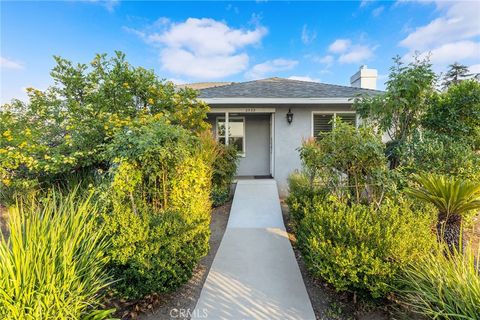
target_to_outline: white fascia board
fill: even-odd
[[[199,100],[203,101],[208,104],[212,105],[219,104],[239,104],[243,105],[248,104],[273,104],[277,105],[286,104],[350,104],[353,102],[353,98],[199,98]]]

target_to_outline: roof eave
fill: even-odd
[[[235,98],[232,97],[228,98],[201,98],[200,96],[199,100],[203,101],[208,104],[212,105],[219,104],[238,104],[242,105],[249,104],[266,104],[264,105],[273,104],[277,105],[288,104],[352,104],[354,97],[319,98],[245,98],[241,97]]]

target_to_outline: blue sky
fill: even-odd
[[[52,83],[48,73],[53,66],[52,55],[59,55],[76,62],[89,63],[96,53],[113,53],[114,49],[124,51],[132,64],[155,70],[160,77],[179,82],[220,81],[241,81],[276,76],[345,85],[349,85],[349,78],[363,63],[379,71],[379,88],[383,88],[393,55],[399,54],[407,61],[416,50],[424,54],[431,52],[435,70],[441,72],[454,60],[470,66],[473,71],[480,72],[480,2],[416,1],[329,1],[302,2],[258,1],[202,2],[72,1],[49,2],[1,1],[1,48],[1,93],[0,102],[4,103],[13,98],[25,98],[25,87],[45,89]]]

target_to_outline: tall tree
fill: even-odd
[[[436,76],[432,69],[429,57],[421,59],[417,56],[414,60],[408,64],[404,64],[399,56],[394,57],[394,64],[390,69],[390,73],[385,93],[383,94],[374,96],[362,95],[356,98],[354,102],[354,108],[364,121],[371,124],[383,133],[386,132],[391,140],[387,146],[387,152],[390,162],[390,166],[392,169],[396,167],[400,164],[401,156],[401,151],[406,142],[410,139],[415,129],[419,126],[422,116],[428,108],[428,104],[431,98],[435,93],[434,87],[436,80]]]
[[[462,80],[466,79],[471,75],[467,66],[457,63],[459,62],[454,62],[453,64],[449,65],[449,69],[443,78],[443,84],[444,90],[453,84],[457,84],[461,82]]]

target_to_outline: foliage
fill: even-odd
[[[430,175],[418,175],[413,178],[421,186],[415,189],[411,188],[407,190],[407,193],[424,201],[432,203],[442,213],[448,215],[468,213],[468,211],[480,208],[480,184],[472,183],[465,181],[438,175],[428,174]]]
[[[451,249],[459,249],[462,219],[471,211],[480,209],[480,184],[443,176],[431,174],[420,175],[414,176],[414,180],[420,185],[418,188],[410,188],[406,190],[408,194],[426,202],[433,204],[438,210],[438,214],[437,231],[439,238],[444,240]]]
[[[2,238],[0,242],[0,301],[0,319],[77,319],[81,318],[96,319],[108,318],[112,311],[94,310],[100,308],[101,292],[111,281],[105,270],[108,259],[105,253],[109,246],[102,228],[96,222],[98,210],[89,199],[77,200],[75,191],[68,196],[64,197],[54,194],[42,201],[41,205],[27,202],[18,204],[9,211],[9,224],[10,234],[9,239]]]
[[[449,86],[448,90],[438,95],[432,101],[427,113],[426,113],[422,122],[425,128],[439,134],[448,136],[457,140],[468,142],[476,149],[480,150],[480,83],[474,80],[465,80],[453,85]]]
[[[384,182],[387,168],[387,160],[384,154],[384,147],[379,136],[370,128],[366,127],[356,128],[346,123],[336,120],[332,131],[321,135],[318,140],[311,140],[305,141],[299,150],[304,172],[309,178],[311,183],[327,188],[339,198],[351,198],[350,200],[358,202],[375,202],[380,203],[384,195],[385,186]]]
[[[392,168],[396,168],[399,164],[401,157],[400,150],[405,143],[407,143],[415,129],[420,124],[422,116],[428,108],[429,102],[435,92],[434,88],[436,77],[428,58],[421,60],[416,56],[414,61],[406,65],[402,63],[400,57],[394,57],[394,64],[390,70],[389,79],[386,84],[386,92],[381,95],[365,95],[357,97],[354,102],[354,108],[364,121],[371,124],[381,132],[387,132],[392,142],[389,144],[388,153]]]
[[[428,173],[428,172],[456,177],[462,179],[480,182],[480,157],[464,139],[460,139],[438,134],[430,131],[424,131],[422,134],[418,133],[415,134],[410,144],[406,147],[404,152],[405,156],[401,169],[405,175],[413,173]]]
[[[310,183],[309,177],[303,173],[293,173],[288,177],[289,195],[286,200],[286,202],[289,208],[289,213],[292,219],[294,229],[296,229],[299,225],[308,211],[312,210],[315,203],[325,200],[328,193],[327,189]]]
[[[209,240],[211,165],[206,159],[211,159],[210,151],[200,144],[200,138],[193,137],[186,129],[158,120],[147,123],[136,123],[115,136],[109,151],[112,157],[117,159],[111,170],[112,179],[111,186],[105,191],[112,196],[103,198],[111,199],[110,210],[104,214],[107,235],[112,239],[113,247],[109,253],[112,259],[111,268],[116,278],[123,279],[116,284],[116,289],[121,296],[128,298],[138,298],[148,294],[171,291],[188,280],[200,258],[207,253]]]
[[[9,104],[3,105],[0,114],[0,187],[3,195],[8,196],[13,193],[24,193],[23,188],[40,184],[48,186],[61,175],[65,176],[72,172],[88,169],[106,169],[109,160],[104,151],[114,135],[137,119],[154,117],[168,120],[173,124],[177,124],[196,134],[206,129],[208,125],[204,121],[208,107],[197,100],[195,91],[188,89],[177,90],[172,83],[159,80],[153,71],[132,67],[125,59],[124,54],[117,52],[115,56],[109,59],[106,55],[97,55],[90,64],[75,64],[59,57],[55,57],[56,65],[52,70],[51,75],[55,84],[44,91],[28,88],[29,102],[14,100]]]
[[[236,174],[238,162],[238,154],[237,149],[233,146],[226,146],[222,144],[217,144],[216,148],[217,152],[213,165],[212,186],[212,198],[214,207],[224,204],[230,198],[230,187]]]
[[[471,247],[467,247],[463,254],[456,252],[450,253],[446,250],[441,249],[417,260],[413,260],[405,270],[399,275],[396,285],[396,290],[402,302],[417,312],[433,319],[480,319],[480,265],[475,257],[475,252]],[[477,257],[480,257],[480,252],[477,252]]]
[[[452,63],[454,64],[449,65],[449,69],[443,78],[443,85],[444,89],[446,89],[452,85],[455,85],[461,83],[461,81],[467,79],[467,77],[471,75],[470,74],[468,67],[457,62]]]
[[[435,244],[435,240],[430,231],[430,219],[425,211],[421,212],[414,212],[409,202],[399,199],[397,203],[391,200],[386,201],[379,207],[356,204],[348,205],[334,199],[328,201],[318,201],[306,212],[298,230],[298,241],[307,265],[314,276],[321,277],[340,291],[348,290],[375,298],[384,297],[391,291],[390,286],[397,275],[403,268],[411,262],[424,256]]]

